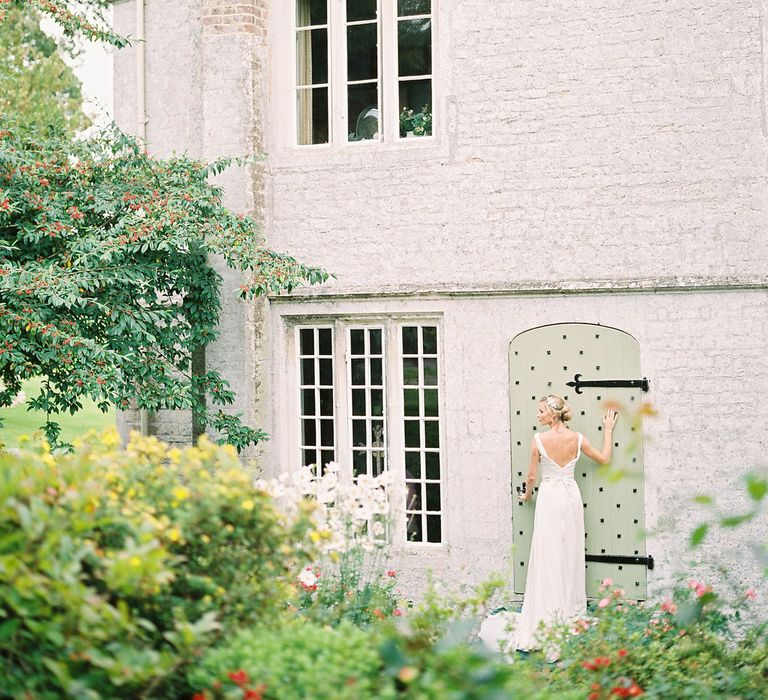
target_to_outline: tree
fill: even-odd
[[[73,133],[88,126],[89,121],[82,111],[81,83],[62,57],[62,52],[75,56],[74,44],[68,41],[66,51],[61,52],[56,41],[40,28],[40,15],[33,7],[9,6],[0,25],[0,114],[12,114],[19,124],[42,126],[50,125]]]
[[[216,370],[193,375],[190,370],[191,351],[215,339],[220,303],[220,277],[208,263],[208,255],[221,255],[229,266],[251,275],[241,288],[243,298],[326,280],[327,274],[263,247],[257,223],[251,218],[231,212],[221,205],[221,192],[208,178],[230,164],[229,160],[207,164],[184,157],[163,161],[144,155],[135,141],[113,128],[96,138],[79,142],[60,135],[39,136],[21,127],[0,130],[0,380],[0,406],[10,405],[25,377],[45,376],[41,394],[28,400],[29,406],[52,415],[80,410],[83,397],[90,397],[106,410],[110,404],[126,409],[134,400],[142,409],[189,409],[238,449],[263,438],[265,433],[247,426],[218,408],[233,402],[234,394]],[[44,428],[50,441],[57,441],[58,425],[49,417]]]

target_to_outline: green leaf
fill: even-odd
[[[710,526],[706,523],[702,523],[695,529],[691,535],[690,539],[690,543],[692,547],[696,547],[703,541],[705,537],[708,532]]]
[[[762,479],[754,474],[751,473],[746,475],[746,482],[748,493],[751,499],[759,503],[765,497],[768,492],[768,480]]]
[[[694,498],[694,502],[705,505],[711,505],[714,501],[712,497],[707,495],[698,495]]]
[[[750,512],[745,514],[732,516],[727,516],[720,519],[720,524],[724,527],[735,527],[744,523],[750,520],[754,517],[754,513]]]

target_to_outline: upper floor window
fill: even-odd
[[[296,0],[295,33],[296,144],[301,145],[390,140],[411,136],[428,136],[432,134],[433,79],[433,37],[432,0]]]

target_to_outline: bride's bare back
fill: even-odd
[[[550,459],[554,461],[557,465],[562,467],[567,465],[576,457],[578,449],[578,434],[566,428],[558,430],[552,429],[539,435],[540,439]]]

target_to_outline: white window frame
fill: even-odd
[[[444,550],[448,544],[449,521],[448,514],[447,472],[445,458],[445,393],[443,375],[442,317],[432,315],[394,315],[373,314],[364,316],[306,317],[290,319],[287,331],[294,336],[288,344],[294,355],[288,366],[293,368],[289,381],[290,404],[294,408],[287,413],[293,417],[295,429],[288,433],[294,436],[285,454],[293,456],[288,469],[296,469],[295,455],[301,454],[300,330],[310,328],[333,328],[335,452],[344,477],[351,481],[353,477],[352,454],[351,372],[350,329],[379,328],[383,331],[384,418],[386,467],[392,474],[398,501],[392,503],[392,519],[389,545],[394,551]],[[438,402],[441,508],[441,543],[408,541],[405,514],[406,489],[403,383],[402,372],[402,326],[431,326],[437,328],[437,340]]]
[[[348,140],[350,126],[348,113],[347,86],[346,0],[328,0],[328,102],[329,106],[328,143],[312,144],[298,144],[297,73],[296,34],[298,30],[296,19],[296,0],[277,0],[289,7],[290,17],[290,118],[291,131],[289,143],[292,147],[302,150],[310,149],[367,148],[396,143],[433,143],[440,124],[437,106],[437,91],[436,76],[438,32],[437,21],[439,0],[431,0],[431,13],[424,15],[414,15],[408,19],[431,18],[431,74],[432,134],[409,139],[399,137],[399,126],[398,27],[397,0],[378,0],[379,82],[378,102],[381,115],[378,138],[355,141]]]

